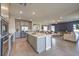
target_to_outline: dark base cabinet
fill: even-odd
[[[27,37],[26,36],[26,32],[23,32],[22,30],[21,34],[21,38]]]
[[[20,31],[22,32],[16,32],[15,35],[16,38],[25,38],[26,36],[26,32]]]
[[[16,32],[15,34],[15,38],[20,38],[21,37],[20,32]]]

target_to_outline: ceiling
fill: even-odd
[[[31,20],[45,20],[47,19],[51,20],[52,19],[56,19],[60,18],[61,20],[61,18],[66,16],[74,12],[78,9],[79,9],[79,4],[77,3],[28,3],[25,5],[20,4],[16,4],[12,3],[14,4],[10,4],[10,15],[13,16],[18,19]]]

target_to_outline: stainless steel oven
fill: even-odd
[[[3,17],[0,16],[0,55],[2,56],[6,56],[8,53],[8,47],[9,49],[8,44],[8,35],[9,37],[8,30],[8,24]]]

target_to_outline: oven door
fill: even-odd
[[[8,42],[9,44],[8,40],[9,42],[8,37],[3,38],[6,40],[3,40],[3,56],[7,56],[8,54],[9,49],[9,45]]]
[[[8,41],[8,35],[6,35],[2,37],[1,40],[1,56],[7,56],[8,55],[9,47],[9,43],[8,45],[9,41],[8,43],[9,39]]]

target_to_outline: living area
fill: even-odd
[[[1,3],[0,6],[1,15],[0,18],[0,55],[3,56],[74,56],[72,55],[77,56],[79,55],[79,48],[78,50],[79,46],[79,4],[77,3],[72,4],[68,3],[67,4],[63,3],[54,3],[56,4],[52,3],[51,4],[47,3],[45,4],[43,3],[14,3],[16,4],[10,3],[11,4],[7,3]]]

